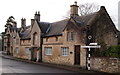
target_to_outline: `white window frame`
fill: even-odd
[[[26,47],[25,49],[25,53],[28,54],[29,54],[29,47]]]
[[[76,39],[76,33],[74,32],[68,32],[67,35],[67,40],[70,41],[75,41]]]
[[[45,47],[45,55],[52,55],[52,47]]]
[[[16,48],[16,52],[18,55],[19,51],[19,48],[17,46]]]
[[[62,52],[62,56],[68,56],[69,54],[69,48],[67,47],[63,47],[61,48]]]

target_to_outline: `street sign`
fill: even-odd
[[[91,43],[88,45],[97,45],[97,43]]]
[[[90,43],[89,46],[81,46],[81,48],[88,48],[89,49],[88,52],[89,50],[88,54],[89,52],[87,60],[87,67],[89,71],[90,69],[90,55],[91,57],[90,53],[90,49],[93,48],[100,48],[102,46],[98,45],[96,44],[98,43]]]
[[[99,45],[97,46],[81,46],[81,48],[100,48],[102,46]]]

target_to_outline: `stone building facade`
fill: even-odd
[[[51,23],[45,22],[41,22],[40,19],[40,13],[38,12],[35,13],[34,18],[35,19],[31,19],[31,25],[26,26],[26,19],[24,18],[21,19],[21,27],[19,28],[17,27],[17,23],[14,18],[13,16],[9,17],[5,26],[6,27],[4,35],[4,52],[8,54],[10,54],[16,57],[21,58],[27,59],[35,61],[39,61],[51,63],[69,65],[79,65],[82,67],[86,67],[87,50],[80,47],[86,45],[87,45],[90,43],[97,42],[99,45],[101,41],[105,43],[108,46],[113,45],[117,45],[118,43],[118,37],[117,35],[119,31],[116,28],[109,15],[106,10],[104,6],[101,6],[100,10],[91,14],[80,16],[78,14],[78,6],[76,1],[74,4],[69,7],[71,7],[71,11],[70,18],[66,19],[56,22]],[[89,41],[88,37],[90,37],[91,35],[91,39]]]

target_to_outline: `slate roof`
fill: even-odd
[[[26,30],[23,32],[19,33],[19,34],[22,40],[23,39],[30,39],[31,37],[31,32],[30,32],[31,30],[30,26],[26,26]]]
[[[60,21],[49,24],[51,25],[49,32],[45,35],[47,37],[48,36],[61,35],[62,31],[63,31],[67,24],[69,19],[67,19]]]
[[[48,30],[50,26],[50,23],[46,22],[39,22],[37,21],[42,32],[42,33],[46,33]]]
[[[86,27],[86,25],[92,25],[93,21],[94,23],[95,21],[101,12],[102,11],[106,11],[105,8],[106,7],[101,7],[101,9],[97,12],[95,12],[91,14],[80,16],[70,17],[72,18],[62,20],[57,22],[50,23],[46,22],[39,22],[37,21],[38,24],[42,32],[43,33],[45,34],[41,36],[44,37],[57,36],[62,35],[62,33],[67,25],[71,19],[75,21],[76,24],[74,25],[78,25],[76,26],[80,28],[81,26]],[[30,34],[31,36],[30,31],[30,26],[29,26],[25,28],[27,29],[26,30],[20,34],[22,39],[25,39],[30,38]]]
[[[31,37],[31,30],[30,26],[26,26],[26,27],[25,31],[24,31],[20,33],[19,34],[21,38],[21,39],[25,40],[23,39],[30,39]],[[38,24],[42,32],[42,33],[46,33],[48,30],[50,26],[50,23],[46,22],[39,22],[37,21]]]
[[[58,35],[62,35],[62,33],[70,19],[67,19],[60,21],[52,23],[51,22],[51,26],[50,30],[44,37],[54,36]],[[71,18],[74,19],[75,22],[77,23],[78,27],[83,26],[85,26],[90,22],[91,18],[92,20],[94,16],[95,18],[96,13],[97,12],[90,14],[82,16],[78,16]]]
[[[76,23],[80,23],[82,26],[87,25],[88,25],[89,22],[96,16],[96,12],[91,14],[81,16],[77,16],[73,18],[76,22]]]
[[[17,29],[16,27],[11,26],[9,27],[11,32]]]

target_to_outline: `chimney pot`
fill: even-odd
[[[36,13],[34,17],[35,20],[40,21],[40,12],[39,11],[37,12]]]
[[[26,26],[26,20],[27,19],[23,18],[21,20],[21,27],[25,28]]]
[[[74,4],[77,5],[77,1],[75,1]]]

